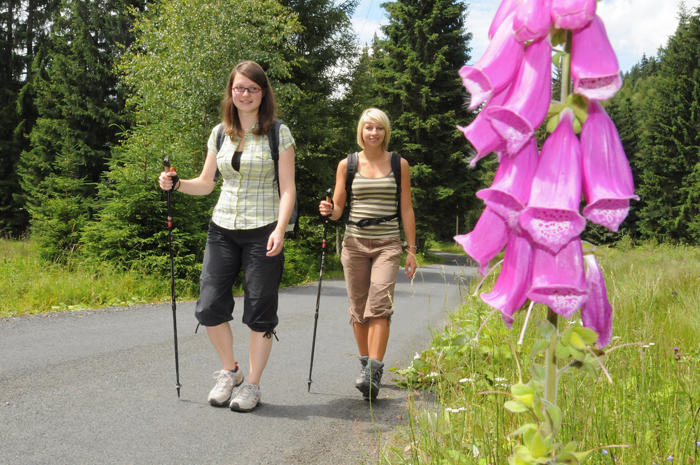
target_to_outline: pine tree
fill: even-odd
[[[478,175],[466,166],[467,143],[455,126],[468,124],[473,117],[464,106],[465,91],[457,71],[470,59],[468,43],[472,36],[464,30],[465,4],[458,0],[401,0],[381,5],[388,11],[389,23],[382,28],[387,38],[376,42],[374,60],[379,99],[392,122],[391,150],[400,152],[411,164],[412,188],[419,236],[445,240],[455,234],[455,217],[463,217],[472,207],[479,208],[474,199],[474,193],[478,186]]]
[[[700,195],[700,157],[700,8],[691,15],[681,8],[678,28],[663,52],[657,75],[653,80],[653,88],[646,108],[648,115],[643,125],[638,152],[634,161],[640,181],[637,191],[642,200],[638,215],[638,228],[643,236],[672,241],[697,242],[700,238],[700,222],[697,218]]]
[[[124,100],[117,89],[118,81],[112,70],[114,61],[121,51],[120,44],[130,43],[128,7],[142,8],[144,1],[105,0],[96,2],[64,0],[54,17],[50,37],[39,52],[37,73],[31,84],[36,96],[35,101],[38,117],[30,135],[31,149],[22,153],[19,172],[26,199],[26,207],[31,215],[32,233],[37,237],[42,257],[53,260],[64,259],[76,249],[83,228],[94,213],[94,199],[110,148],[118,141],[118,134],[128,123],[124,110]]]

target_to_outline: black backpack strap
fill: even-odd
[[[346,202],[348,206],[348,219],[350,212],[351,204],[352,184],[357,171],[358,157],[357,151],[352,153],[348,154],[347,158],[346,177],[345,185],[346,195]]]
[[[395,152],[391,152],[391,167],[394,174],[396,184],[397,208],[397,214],[400,223],[401,221],[401,183],[402,179],[401,172],[401,155]]]
[[[225,136],[224,129],[224,125],[225,124],[221,123],[218,128],[216,138],[216,145],[217,155],[220,150],[223,144],[223,143]],[[217,167],[217,170],[214,178],[214,182],[216,183],[220,177],[220,172]]]
[[[268,132],[267,136],[272,158],[274,163],[274,170],[275,178],[274,178],[278,188],[278,195],[279,193],[279,170],[278,166],[279,156],[279,131],[282,124],[282,120],[276,120]]]

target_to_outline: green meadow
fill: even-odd
[[[698,464],[700,452],[700,310],[700,248],[664,246],[649,244],[633,248],[622,243],[617,249],[610,249],[599,261],[604,271],[609,298],[613,308],[613,341],[606,349],[605,365],[612,379],[612,383],[602,374],[595,380],[578,369],[565,375],[559,385],[558,403],[565,414],[559,442],[578,441],[579,450],[595,449],[583,463],[592,464]],[[407,425],[393,434],[383,435],[378,462],[388,464],[506,464],[515,442],[508,435],[527,421],[522,415],[515,415],[502,406],[510,398],[501,394],[482,394],[486,391],[509,391],[510,385],[518,382],[518,361],[525,384],[530,380],[530,353],[538,334],[535,322],[546,317],[546,308],[534,306],[522,345],[518,344],[523,325],[525,311],[518,312],[512,330],[507,330],[500,317],[473,295],[478,283],[472,282],[468,297],[443,330],[435,334],[431,347],[416,356],[412,365],[392,374],[408,390],[409,410]],[[578,311],[570,320],[560,319],[559,330],[582,323]],[[490,276],[478,292],[488,292],[495,282]],[[542,354],[533,361],[542,364]]]

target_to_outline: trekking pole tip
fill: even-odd
[[[181,385],[179,384],[176,385],[177,393],[177,397],[180,398],[180,393]]]
[[[307,393],[310,393],[310,388],[312,381],[310,380],[309,379],[307,389]]]

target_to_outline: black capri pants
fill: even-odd
[[[196,304],[195,315],[200,324],[207,326],[215,326],[232,320],[234,304],[232,286],[242,267],[244,275],[244,305],[242,321],[253,331],[271,334],[278,323],[277,311],[278,307],[278,292],[284,265],[284,251],[273,257],[266,256],[269,236],[275,229],[276,222],[263,227],[249,230],[228,230],[210,222],[208,235],[200,281],[200,296]]]

